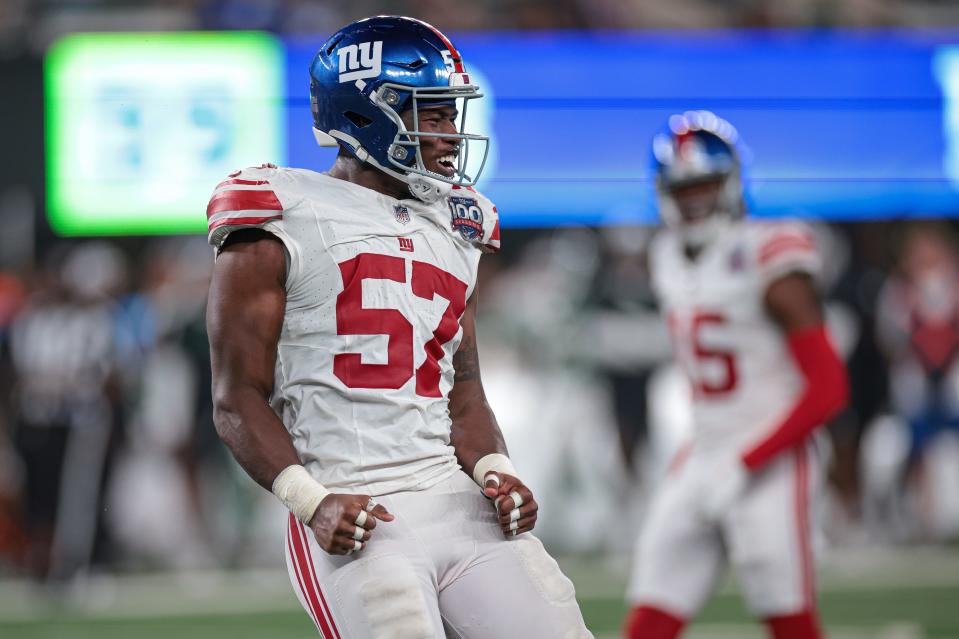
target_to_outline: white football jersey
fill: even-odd
[[[474,288],[480,252],[499,248],[498,216],[491,202],[471,189],[457,189],[431,206],[414,199],[398,200],[367,188],[314,171],[266,166],[236,172],[218,186],[208,206],[209,242],[219,248],[230,232],[239,228],[260,227],[281,239],[288,255],[285,316],[277,350],[272,406],[289,431],[298,455],[313,477],[332,490],[376,495],[430,487],[459,469],[450,440],[448,395],[453,383],[452,357],[461,341],[460,317]]]
[[[819,276],[820,262],[811,230],[799,223],[740,220],[726,225],[718,236],[708,243],[694,262],[686,257],[680,237],[665,229],[654,240],[650,252],[653,285],[672,335],[676,360],[686,374],[692,387],[695,445],[702,450],[741,448],[768,434],[783,419],[803,391],[803,379],[791,355],[783,332],[766,313],[763,299],[771,282],[794,271]]]

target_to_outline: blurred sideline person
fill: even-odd
[[[13,444],[23,464],[24,496],[23,522],[28,541],[26,564],[29,575],[38,580],[60,585],[86,572],[99,549],[109,547],[102,519],[103,487],[108,478],[120,412],[115,338],[116,294],[121,285],[124,266],[121,253],[113,246],[98,241],[74,246],[63,257],[57,271],[49,272],[47,285],[30,296],[10,327],[9,344],[14,380],[11,390],[14,419]]]
[[[477,269],[481,252],[498,250],[499,228],[495,206],[472,188],[482,164],[468,176],[468,156],[484,160],[487,137],[464,133],[466,103],[481,96],[452,43],[431,25],[409,18],[381,16],[349,24],[324,43],[310,66],[314,133],[319,144],[340,147],[329,173],[267,165],[234,173],[217,187],[208,207],[209,240],[218,249],[208,308],[217,432],[249,475],[290,508],[287,555],[291,583],[321,635],[330,639],[371,639],[375,637],[493,639],[513,637],[588,638],[572,585],[531,532],[537,520],[537,503],[514,469],[480,381],[475,326]]]
[[[910,446],[905,475],[905,487],[919,494],[919,511],[915,513],[923,536],[930,538],[956,533],[957,524],[948,522],[946,513],[959,511],[956,506],[944,507],[938,492],[950,493],[949,482],[940,482],[944,490],[936,491],[935,453],[937,448],[959,433],[959,251],[948,227],[917,224],[906,233],[896,269],[883,286],[878,305],[877,326],[881,343],[889,362],[892,409],[909,424]]]
[[[813,497],[819,487],[822,462],[810,435],[845,405],[848,393],[845,369],[824,326],[820,301],[813,282],[821,264],[810,232],[797,223],[746,220],[737,132],[729,123],[705,111],[672,116],[667,131],[654,138],[653,157],[660,214],[666,225],[651,247],[651,276],[673,339],[675,356],[692,386],[694,435],[674,460],[648,514],[638,545],[628,595],[632,607],[624,632],[629,639],[666,639],[678,636],[713,593],[726,561],[735,569],[749,610],[764,622],[775,639],[814,639],[821,636],[815,603],[812,546]]]

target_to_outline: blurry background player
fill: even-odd
[[[249,475],[290,508],[287,554],[291,582],[322,636],[357,639],[377,637],[495,639],[511,636],[589,638],[570,582],[532,534],[538,507],[529,489],[516,476],[480,380],[475,331],[476,277],[480,254],[500,247],[496,207],[472,188],[483,162],[470,169],[469,152],[483,160],[487,138],[464,133],[466,102],[481,96],[449,39],[428,24],[408,18],[382,16],[351,23],[325,42],[311,65],[311,96],[317,142],[341,147],[329,173],[265,166],[236,172],[218,186],[208,206],[210,242],[218,248],[208,310],[217,432]]]
[[[750,611],[765,622],[776,639],[809,639],[821,636],[815,606],[812,548],[812,501],[819,485],[821,460],[810,434],[844,406],[848,394],[845,370],[827,335],[814,282],[820,262],[810,232],[798,224],[746,220],[736,130],[709,112],[690,112],[670,118],[668,131],[654,138],[653,153],[660,212],[666,226],[650,250],[653,284],[673,336],[675,355],[692,387],[694,436],[675,460],[652,506],[640,537],[628,595],[634,607],[627,621],[626,634],[630,639],[664,639],[675,637],[711,596],[727,560],[735,570]]]

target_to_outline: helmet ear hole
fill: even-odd
[[[331,56],[333,51],[342,39],[344,37],[341,35],[333,38],[330,43],[326,50],[326,55]]]
[[[373,123],[373,120],[367,117],[353,111],[346,111],[343,115],[358,128],[364,128]]]

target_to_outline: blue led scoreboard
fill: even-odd
[[[497,203],[507,227],[655,222],[649,170],[649,142],[670,114],[690,109],[710,109],[735,124],[746,146],[751,207],[758,216],[790,215],[835,220],[959,215],[959,31],[907,32],[732,31],[667,33],[469,33],[452,37],[487,96],[484,107],[472,113],[471,126],[492,136],[490,158],[479,187]],[[317,148],[310,131],[307,66],[322,38],[281,39],[262,33],[84,34],[69,36],[52,46],[46,62],[47,211],[54,230],[65,235],[203,232],[205,203],[213,186],[234,168],[268,162],[325,170],[335,151]]]

